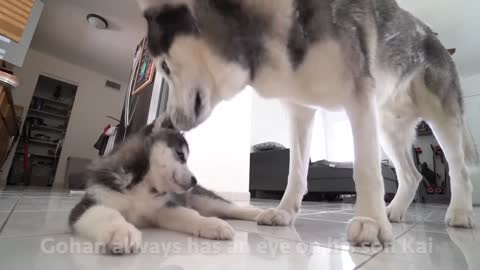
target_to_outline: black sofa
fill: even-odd
[[[250,154],[250,191],[254,196],[258,191],[265,192],[282,192],[286,189],[289,170],[289,149],[284,149],[280,150],[275,150],[256,152]],[[324,161],[317,161],[319,162],[310,163],[308,177],[308,188],[309,192],[315,192],[339,195],[344,194],[355,194],[355,185],[353,179],[353,163],[343,163]],[[382,164],[382,173],[384,178],[386,197],[391,198],[396,193],[398,185],[396,175],[393,168],[385,164]]]

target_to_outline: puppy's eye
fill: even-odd
[[[180,161],[185,162],[186,162],[186,158],[184,153],[180,151],[177,151],[176,153]]]
[[[167,61],[162,61],[161,67],[163,70],[166,76],[167,74],[167,76],[170,75],[171,72],[169,67],[167,63],[165,62]]]

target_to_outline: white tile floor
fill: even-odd
[[[203,240],[176,233],[152,229],[143,231],[144,249],[140,255],[122,257],[101,255],[89,252],[92,247],[89,243],[72,237],[66,224],[69,211],[81,197],[58,192],[32,191],[0,191],[0,269],[7,269],[154,269],[167,270],[196,269],[387,269],[449,269],[480,269],[480,230],[447,229],[442,222],[447,207],[438,205],[415,205],[410,208],[406,223],[394,224],[396,239],[392,246],[385,249],[379,248],[351,248],[345,240],[345,231],[346,223],[352,216],[354,207],[350,204],[304,202],[302,215],[293,227],[266,227],[243,221],[229,221],[236,230],[235,241],[222,242]],[[276,206],[276,201],[256,200],[251,203],[262,208]],[[476,223],[480,225],[480,208],[475,208]]]

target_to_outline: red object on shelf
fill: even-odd
[[[441,147],[439,145],[435,145],[437,146],[434,146],[435,155],[441,155],[443,151]]]
[[[105,136],[107,132],[111,127],[111,126],[109,123],[104,129],[104,132]]]

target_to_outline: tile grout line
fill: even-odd
[[[5,220],[1,226],[0,227],[0,235],[2,234],[4,229],[13,213],[21,199],[21,197],[18,197],[10,212],[7,216]]]
[[[72,234],[68,232],[65,232],[61,233],[55,233],[41,234],[23,235],[13,235],[1,236],[0,234],[0,240],[3,239],[14,239],[12,238],[19,239],[24,239],[40,237],[44,237],[53,236],[51,237],[59,236],[63,236],[72,235]]]
[[[368,263],[373,259],[382,253],[385,249],[386,248],[383,248],[374,254],[368,259],[364,262],[360,264],[361,265],[355,267],[353,270],[357,270],[364,266]],[[412,230],[418,224],[416,221],[414,225],[407,230],[399,235],[399,236],[394,239],[394,241],[395,241],[399,239],[406,234]]]
[[[343,212],[348,211],[352,209],[339,209],[337,210],[332,210],[316,211],[316,212],[300,214],[299,217],[313,215],[325,214],[332,213],[336,213],[344,215],[352,215],[354,214],[345,213]]]
[[[369,262],[377,256],[377,254],[381,253],[379,252],[378,252],[374,254],[369,257],[368,258],[368,259],[363,262],[359,265],[354,268],[353,269],[353,270],[357,270],[369,263]]]
[[[313,221],[324,221],[334,223],[341,223],[345,224],[349,222],[349,221],[332,220],[328,219],[313,218],[305,217],[299,217],[298,219],[308,220]]]
[[[235,228],[234,226],[234,229],[240,231],[250,233],[258,234],[258,235],[271,237],[279,240],[283,240],[292,242],[305,244],[310,246],[319,247],[335,251],[339,251],[351,253],[359,255],[368,256],[368,257],[372,256],[372,254],[364,253],[358,251],[340,248],[330,247],[326,245],[323,245],[316,243],[307,242],[301,239],[300,240],[292,239],[285,237],[278,236],[266,233],[256,232],[241,228]]]
[[[0,228],[0,236],[2,235],[3,231],[7,224],[10,218],[15,210],[17,206],[20,202],[24,196],[26,192],[22,191],[20,192],[19,193],[17,199],[10,212],[8,215]]]
[[[15,211],[17,206],[23,198],[30,199],[35,199],[46,198],[44,197],[31,197],[27,196],[26,197],[24,193],[20,193],[17,199],[9,214],[0,228],[0,239],[12,238],[33,237],[42,237],[51,236],[62,235],[66,235],[70,234],[69,232],[55,233],[32,235],[22,235],[14,236],[16,235],[10,236],[2,236],[3,231],[14,211]],[[31,211],[19,210],[20,211],[16,211],[16,213],[21,213],[42,212],[68,212],[72,210],[56,210],[52,211],[48,210],[41,211],[43,210],[35,210]]]
[[[72,212],[70,211],[74,208],[72,206],[72,209],[68,210],[60,210],[62,209],[56,210],[17,210],[16,213],[30,213],[47,212]]]

